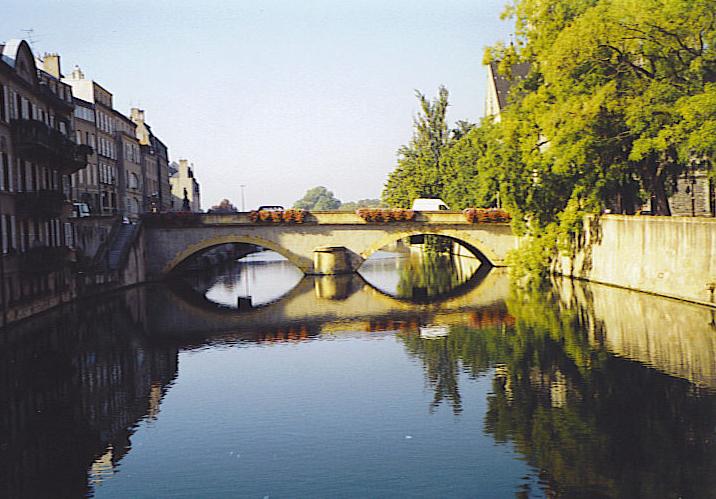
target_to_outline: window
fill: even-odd
[[[0,86],[0,121],[7,121],[7,116],[5,100],[5,88],[1,83]]]
[[[3,254],[8,253],[9,249],[9,230],[7,218],[10,218],[6,215],[0,215],[0,226],[1,242],[0,247]]]
[[[10,239],[10,248],[17,249],[18,245],[17,240],[16,219],[15,215],[10,215],[10,225],[9,229]]]
[[[74,112],[74,116],[77,118],[82,119],[86,121],[95,122],[95,115],[93,110],[91,109],[80,106],[76,106]]]
[[[7,153],[4,152],[0,154],[0,168],[1,172],[0,179],[0,190],[11,191],[10,174],[10,166],[9,159]]]

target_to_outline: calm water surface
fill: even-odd
[[[305,278],[289,264],[269,252],[251,256],[214,275],[194,275],[168,286],[147,286],[61,309],[0,334],[0,497],[611,497],[716,498],[716,315],[713,310],[614,288],[557,281],[549,289],[529,292],[514,289],[502,271],[487,272],[471,260],[383,253],[365,263],[360,276]]]

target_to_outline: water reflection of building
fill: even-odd
[[[177,350],[169,347],[157,347],[149,344],[121,299],[107,301],[96,307],[84,305],[76,314],[69,312],[51,314],[9,330],[2,337],[3,347],[0,351],[0,465],[0,497],[83,497],[90,494],[92,483],[111,474],[111,469],[130,449],[130,438],[139,419],[156,416],[160,400],[177,372]]]
[[[609,286],[583,284],[565,279],[557,283],[562,303],[573,309],[579,309],[589,321],[590,341],[596,345],[602,345],[617,355],[644,363],[668,374],[686,379],[697,385],[716,390],[716,325],[714,321],[714,311],[706,307],[689,304],[675,300]]]

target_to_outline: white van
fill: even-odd
[[[414,200],[412,206],[412,210],[419,211],[430,211],[449,210],[449,208],[445,202],[440,199],[419,198]]]

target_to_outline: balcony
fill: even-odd
[[[62,99],[59,95],[55,94],[49,87],[46,83],[41,83],[39,86],[40,93],[56,107],[60,107],[70,114],[73,111],[74,107],[72,103]]]
[[[16,196],[16,211],[18,215],[26,215],[38,218],[58,218],[62,216],[65,205],[65,196],[59,191],[42,190],[33,192],[19,192]]]
[[[69,251],[68,247],[52,247],[43,246],[30,249],[24,253],[20,253],[20,271],[26,274],[44,274],[56,271],[62,270],[68,261]]]
[[[16,150],[25,158],[36,161],[50,161],[50,167],[57,169],[63,175],[69,175],[85,167],[87,163],[87,156],[93,152],[92,148],[86,145],[78,145],[60,132],[50,127],[41,121],[33,120],[16,119],[11,121],[11,129]]]

